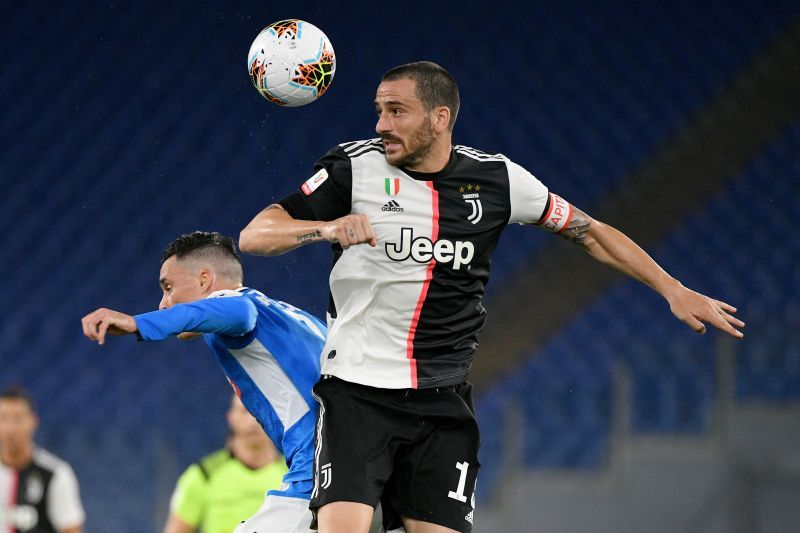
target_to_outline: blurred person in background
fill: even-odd
[[[199,530],[205,533],[227,533],[256,512],[263,502],[265,491],[277,489],[281,486],[283,476],[288,470],[282,457],[256,420],[247,410],[237,396],[233,395],[227,414],[229,434],[225,448],[207,456],[192,465],[180,476],[170,503],[170,514],[163,533],[190,533]]]
[[[79,494],[78,482],[69,464],[35,445],[33,438],[38,426],[38,418],[31,396],[21,387],[13,387],[0,392],[0,527],[5,526],[4,533],[82,533],[85,515]]]

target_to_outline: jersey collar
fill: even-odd
[[[443,169],[437,172],[432,172],[430,173],[411,170],[401,166],[397,167],[413,179],[420,181],[436,181],[452,173],[456,165],[457,161],[456,155],[454,150],[451,146],[450,157],[448,162]]]

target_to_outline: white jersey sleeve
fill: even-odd
[[[544,213],[548,198],[548,188],[524,168],[510,160],[506,159],[509,179],[510,211],[509,223],[528,224],[535,224]]]
[[[47,504],[48,519],[59,530],[83,525],[85,518],[85,513],[80,499],[78,482],[72,468],[63,461],[54,471],[49,491],[50,495]]]

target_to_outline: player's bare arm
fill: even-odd
[[[182,520],[181,518],[174,513],[171,513],[165,526],[163,533],[193,533],[196,529]]]
[[[688,289],[662,269],[645,251],[620,231],[591,217],[579,209],[571,205],[556,195],[552,195],[546,212],[539,223],[544,229],[556,233],[580,246],[596,259],[653,288],[667,300],[674,315],[698,333],[706,333],[706,322],[738,339],[744,336],[737,328],[745,327],[744,322],[733,316],[737,309],[726,303]]]
[[[100,345],[104,344],[106,335],[123,335],[136,333],[138,330],[135,320],[132,316],[116,311],[104,308],[100,308],[82,318],[83,333],[89,339],[97,341]]]
[[[733,316],[737,309],[731,305],[696,292],[685,287],[661,268],[647,253],[619,230],[595,220],[591,220],[579,244],[596,259],[611,266],[653,288],[667,300],[674,315],[698,333],[703,334],[706,330],[705,322],[737,338],[743,337],[742,332],[737,329],[745,326],[744,322]]]
[[[592,223],[592,219],[578,208],[572,206],[572,216],[567,224],[566,228],[562,231],[561,236],[574,243],[583,246],[585,237]]]
[[[279,255],[308,243],[324,241],[341,244],[345,249],[358,244],[368,244],[373,247],[378,244],[372,227],[366,215],[360,214],[352,214],[328,222],[296,220],[278,204],[273,204],[260,212],[240,233],[239,246],[244,253],[268,256]]]

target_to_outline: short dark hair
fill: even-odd
[[[5,389],[0,392],[0,400],[12,400],[25,402],[33,413],[36,413],[36,408],[32,397],[27,390],[20,386],[16,385]]]
[[[170,243],[164,251],[161,258],[162,264],[174,255],[178,260],[199,258],[224,261],[227,266],[219,271],[224,276],[241,281],[242,277],[242,270],[241,261],[236,250],[234,240],[217,232],[210,232],[197,231],[182,235]]]
[[[415,81],[417,95],[428,112],[439,106],[444,106],[450,109],[451,115],[448,127],[452,132],[460,107],[460,100],[458,87],[453,77],[442,67],[435,63],[427,61],[418,61],[394,67],[383,75],[380,82],[402,79],[411,79]]]

